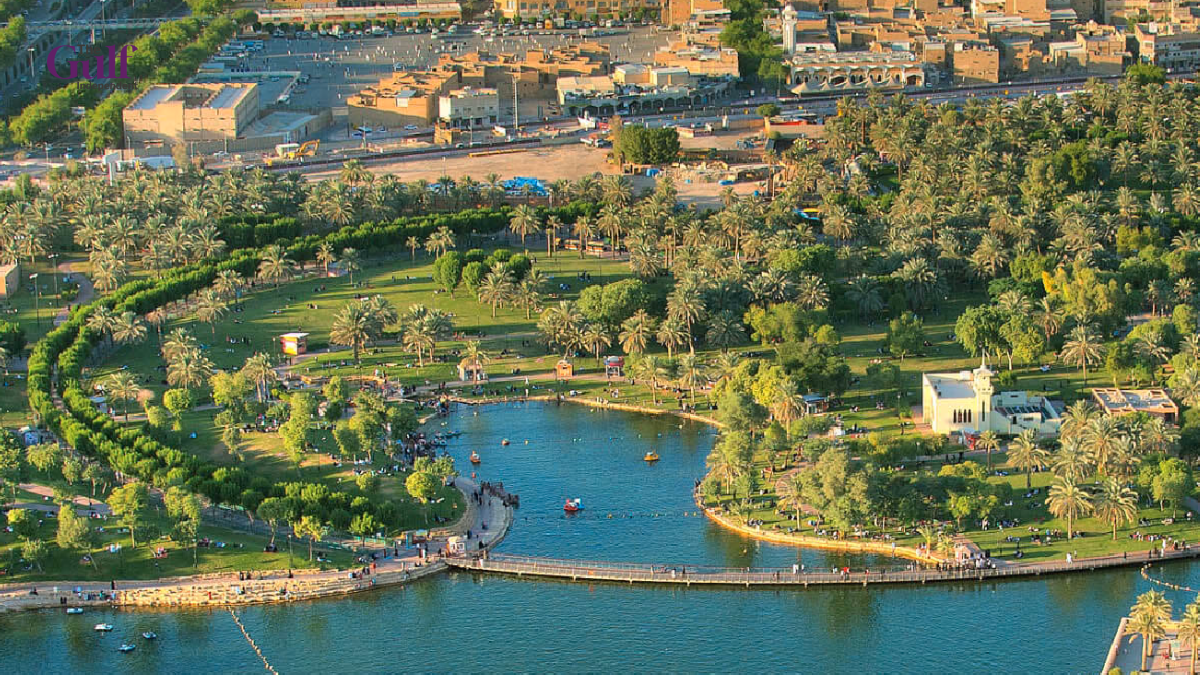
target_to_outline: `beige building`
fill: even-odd
[[[1124,415],[1138,413],[1144,413],[1162,418],[1169,423],[1176,423],[1180,412],[1179,406],[1173,401],[1165,389],[1126,390],[1113,388],[1097,388],[1092,390],[1093,397],[1100,409],[1109,415]]]
[[[257,118],[259,111],[259,91],[255,83],[222,83],[209,84],[152,85],[123,110],[123,119],[126,138],[132,144],[153,142],[169,144],[181,142],[234,141]]]
[[[1139,47],[1139,57],[1142,62],[1151,63],[1169,70],[1192,70],[1200,66],[1200,32],[1189,30],[1178,24],[1168,24],[1151,23],[1136,25],[1135,34]]]
[[[6,299],[10,298],[16,293],[20,286],[20,266],[16,263],[5,265],[0,265],[0,298]]]
[[[508,18],[540,18],[556,16],[583,17],[599,17],[603,18],[629,15],[638,10],[644,10],[656,18],[661,17],[665,5],[659,0],[495,0],[494,7],[496,14]]]
[[[993,47],[956,45],[957,49],[951,53],[951,60],[953,79],[954,83],[998,83],[1000,79],[1000,52]]]
[[[497,90],[492,88],[477,89],[465,87],[441,96],[439,102],[439,120],[453,128],[468,129],[495,125],[498,121],[500,113],[500,102]]]
[[[393,126],[415,125],[425,127],[432,126],[440,114],[440,97],[459,87],[459,74],[454,71],[424,71],[420,72],[397,72],[381,80],[379,84],[367,87],[347,99],[349,119],[352,124],[378,124]]]
[[[953,373],[926,373],[922,375],[922,417],[935,433],[944,434],[981,432],[989,430],[1004,434],[1017,434],[1026,429],[1031,429],[1042,435],[1057,435],[1061,422],[1061,404],[1042,397],[1029,396],[1024,391],[995,392],[992,381],[995,374],[982,359],[981,364],[976,370]]]
[[[681,67],[694,75],[714,77],[737,77],[739,73],[739,57],[736,49],[720,48],[715,49],[698,45],[690,45],[685,42],[677,42],[657,51],[654,56],[654,65],[661,67]]]

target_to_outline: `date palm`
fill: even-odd
[[[622,328],[618,336],[622,349],[628,354],[633,355],[643,353],[655,331],[655,320],[643,309],[639,309],[629,318],[622,323]]]
[[[1046,501],[1050,513],[1067,521],[1067,533],[1068,541],[1073,538],[1075,520],[1092,512],[1093,506],[1091,498],[1083,486],[1079,485],[1073,477],[1059,477],[1050,487],[1049,494]]]
[[[598,367],[600,362],[601,353],[611,345],[612,341],[611,336],[601,323],[588,323],[585,326],[581,332],[581,337],[583,345],[595,356]]]
[[[491,316],[495,319],[497,308],[510,299],[513,291],[513,285],[508,273],[503,270],[502,266],[498,265],[486,275],[480,284],[478,291],[480,301],[487,303],[491,306]]]
[[[1189,674],[1196,675],[1197,649],[1200,644],[1200,603],[1194,602],[1187,605],[1183,614],[1176,627],[1177,638],[1186,642],[1190,649]]]
[[[1031,474],[1034,469],[1041,470],[1048,466],[1049,453],[1038,445],[1035,431],[1031,429],[1025,429],[1009,444],[1008,457],[1009,464],[1023,471],[1026,476],[1026,489],[1031,489]]]
[[[453,233],[448,227],[442,226],[430,235],[425,244],[425,249],[436,258],[448,250],[455,248],[456,245]]]
[[[991,455],[993,451],[999,449],[1000,445],[1000,440],[998,434],[994,431],[989,429],[982,432],[976,440],[975,447],[985,451],[987,460],[987,468],[990,473],[991,467]]]
[[[1074,365],[1082,368],[1084,377],[1085,386],[1088,378],[1088,366],[1100,362],[1105,352],[1105,347],[1090,326],[1080,325],[1072,329],[1060,353],[1060,358],[1069,365]]]
[[[330,330],[330,341],[335,344],[351,347],[356,365],[360,360],[360,352],[372,338],[372,318],[362,302],[351,302],[343,307],[335,317]]]
[[[525,241],[527,236],[543,229],[539,218],[536,211],[527,204],[521,204],[514,209],[510,222],[510,230],[519,237],[523,249],[527,250],[525,246]]]
[[[351,285],[354,285],[354,273],[362,269],[361,257],[358,251],[353,248],[344,248],[341,253],[340,265],[348,274]]]
[[[316,252],[316,259],[318,263],[322,265],[323,271],[327,277],[329,270],[329,265],[335,262],[337,258],[331,243],[327,241],[321,243]],[[415,241],[415,237],[411,238]]]
[[[1063,436],[1061,446],[1058,451],[1054,453],[1051,459],[1051,468],[1055,475],[1075,481],[1081,481],[1089,475],[1093,468],[1092,458],[1081,436]]]
[[[689,337],[684,326],[676,319],[668,317],[660,323],[655,335],[656,341],[667,349],[668,353],[668,358],[673,358],[673,350],[687,343]]]
[[[801,520],[801,512],[805,505],[803,496],[804,486],[804,481],[799,471],[787,475],[777,483],[777,488],[780,499],[779,507],[794,510],[797,527],[799,527]]]
[[[742,342],[745,338],[745,329],[739,317],[733,312],[729,310],[723,310],[711,318],[705,338],[708,343],[718,347],[723,351],[727,351],[729,347]]]
[[[695,388],[702,383],[701,374],[703,366],[699,361],[695,354],[687,353],[680,356],[677,361],[678,379],[680,385],[689,391],[689,398],[692,405],[695,405]]]
[[[132,311],[127,311],[115,317],[110,331],[114,341],[119,344],[138,344],[145,340],[147,333],[147,328],[144,322]]]
[[[265,248],[262,255],[257,273],[259,277],[265,281],[272,282],[278,289],[280,281],[289,277],[294,265],[293,261],[288,257],[284,248],[277,244],[273,244]]]
[[[125,421],[129,422],[129,400],[136,400],[140,390],[134,375],[126,370],[112,375],[106,383],[106,391],[111,397],[123,401]]]
[[[1097,518],[1112,527],[1112,538],[1115,542],[1118,527],[1123,523],[1132,522],[1136,519],[1138,511],[1137,505],[1138,499],[1136,492],[1124,485],[1116,477],[1109,477],[1102,481],[1094,499],[1094,513]]]
[[[588,243],[596,234],[596,227],[591,218],[584,216],[580,216],[575,222],[572,227],[574,233],[578,240],[579,248],[579,257],[583,258],[585,254]]]
[[[203,386],[207,382],[213,371],[213,363],[197,348],[190,348],[175,355],[168,364],[167,379],[169,384],[189,390]]]
[[[1146,660],[1151,652],[1154,641],[1165,636],[1166,632],[1166,622],[1170,620],[1171,614],[1171,605],[1162,592],[1151,590],[1138,596],[1137,601],[1131,609],[1130,620],[1126,628],[1133,633],[1141,634],[1142,639],[1141,670],[1146,671]]]
[[[201,293],[196,312],[197,319],[202,322],[209,324],[213,335],[215,336],[215,325],[224,315],[228,306],[225,301],[215,289],[207,289]]]
[[[864,318],[875,314],[882,310],[884,305],[880,292],[878,282],[872,277],[864,275],[851,280],[848,285],[847,299],[856,306],[860,314]]]

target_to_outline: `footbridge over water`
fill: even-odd
[[[938,582],[977,582],[1092,570],[1200,557],[1200,548],[1178,551],[1167,551],[1150,559],[1145,552],[1126,557],[1120,555],[1085,559],[1072,562],[1056,561],[1020,564],[998,564],[995,568],[975,569],[937,569],[933,568],[858,570],[846,572],[803,570],[791,568],[734,568],[682,565],[665,565],[560,559],[495,553],[475,558],[446,558],[449,567],[468,571],[506,574],[521,577],[555,578],[571,581],[692,585],[808,587],[814,585],[919,584]]]

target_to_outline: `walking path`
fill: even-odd
[[[70,274],[73,281],[79,284],[79,291],[74,301],[59,309],[54,320],[54,325],[57,326],[69,320],[71,305],[85,305],[92,301],[94,294],[94,288],[90,279],[74,269],[75,265],[82,263],[84,261],[66,261],[58,264],[57,273],[64,276]]]

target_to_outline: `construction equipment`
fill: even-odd
[[[295,143],[283,143],[275,146],[276,156],[267,158],[266,162],[268,166],[284,163],[291,161],[300,160],[305,157],[315,156],[319,148],[320,140],[309,140],[301,144]]]

